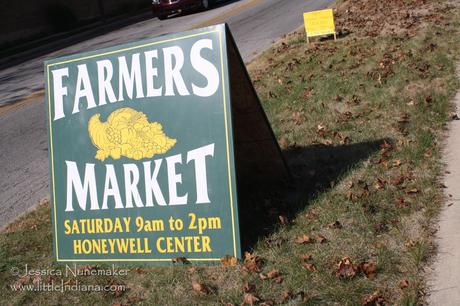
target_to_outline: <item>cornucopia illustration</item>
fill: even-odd
[[[91,117],[88,123],[88,132],[94,146],[98,149],[96,153],[95,158],[102,161],[109,157],[115,160],[119,159],[123,156],[131,159],[138,160],[145,158],[151,158],[155,155],[165,153],[173,147],[176,143],[176,139],[171,139],[163,132],[161,124],[157,122],[149,123],[147,116],[143,113],[130,108],[120,108],[111,113],[108,117],[106,122],[100,122],[100,114],[96,114]]]

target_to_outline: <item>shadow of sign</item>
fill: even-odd
[[[294,177],[291,183],[260,189],[256,192],[252,189],[245,189],[244,192],[240,191],[240,209],[241,241],[243,250],[250,250],[258,242],[274,232],[280,222],[279,215],[286,216],[290,221],[300,212],[308,206],[308,202],[323,192],[325,192],[337,183],[344,174],[377,151],[384,142],[389,142],[388,138],[352,144],[336,146],[316,145],[305,147],[292,147],[282,152]]]

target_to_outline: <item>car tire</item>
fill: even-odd
[[[163,13],[164,14],[158,14],[158,16],[157,16],[159,20],[163,20],[167,19],[168,15]]]
[[[201,0],[201,9],[204,10],[208,10],[211,6],[211,1],[209,0]]]

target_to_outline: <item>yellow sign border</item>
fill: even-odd
[[[50,67],[63,64],[90,59],[106,55],[114,54],[168,42],[181,40],[194,37],[207,35],[213,33],[219,33],[219,46],[222,82],[222,92],[224,111],[224,117],[226,140],[227,162],[227,169],[229,185],[229,190],[232,225],[233,247],[234,257],[237,257],[236,243],[235,224],[232,189],[233,189],[230,166],[231,165],[230,156],[230,151],[228,127],[228,121],[226,91],[226,87],[224,73],[224,63],[222,37],[222,29],[218,29],[209,31],[168,39],[153,42],[141,45],[106,52],[63,61],[47,65],[47,88],[49,121],[50,141],[51,171],[53,190],[53,202],[54,222],[56,261],[59,262],[140,262],[144,261],[149,262],[171,262],[173,258],[167,259],[152,258],[140,259],[128,259],[124,258],[116,259],[69,259],[59,258],[59,251],[57,235],[56,199],[55,194],[54,159],[53,136],[51,109],[51,101],[49,92],[50,88]],[[187,258],[188,261],[220,261],[220,258]]]

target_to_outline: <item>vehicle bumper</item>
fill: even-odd
[[[172,3],[168,4],[160,3],[161,4],[153,5],[152,6],[152,12],[156,15],[172,14],[177,13],[181,13],[184,9],[183,5],[182,5],[178,3]]]

